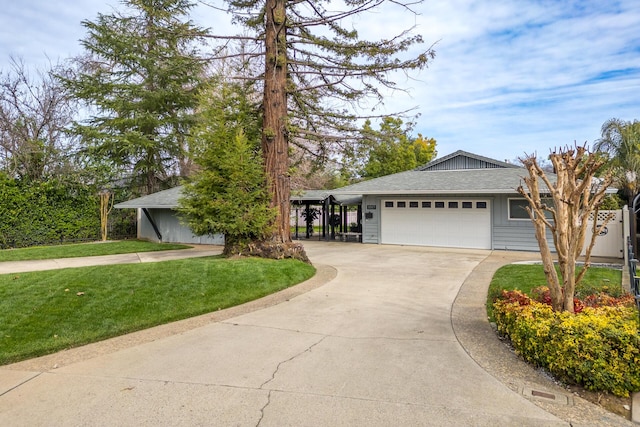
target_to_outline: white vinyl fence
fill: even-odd
[[[622,210],[614,210],[610,211],[599,211],[595,222],[591,213],[587,235],[585,242],[585,248],[590,242],[590,236],[594,225],[599,226],[609,217],[609,221],[600,234],[596,238],[596,242],[592,251],[591,255],[597,257],[624,258],[625,243],[624,234],[625,225],[623,221],[623,217]]]

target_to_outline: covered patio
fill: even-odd
[[[291,226],[294,227],[292,235],[293,239],[303,239],[334,240],[362,242],[362,196],[342,195],[334,195],[328,190],[305,190],[298,192],[292,192],[291,198],[292,208]]]

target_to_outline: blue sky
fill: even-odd
[[[409,88],[409,93],[396,92],[390,95],[383,111],[397,111],[417,106],[420,114],[415,131],[437,140],[438,154],[442,156],[459,149],[502,160],[512,160],[526,153],[548,154],[550,148],[574,143],[591,143],[599,137],[601,124],[613,117],[627,120],[640,119],[640,2],[633,0],[614,1],[512,0],[428,0],[414,7],[421,14],[416,17],[395,9],[381,10],[358,17],[354,22],[363,37],[382,37],[414,25],[427,43],[435,43],[437,56],[429,68],[410,79],[397,75],[398,85]],[[84,19],[93,20],[98,12],[108,13],[119,2],[92,0],[68,0],[61,2],[46,0],[23,0],[19,2],[4,0],[0,17],[0,68],[6,69],[10,55],[22,57],[27,65],[43,67],[47,57],[54,63],[81,52],[79,41],[85,33],[80,23]],[[193,18],[200,25],[216,29],[216,33],[227,32],[230,18],[207,8],[199,8]]]

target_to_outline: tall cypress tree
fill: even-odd
[[[74,96],[86,102],[89,114],[88,119],[76,123],[72,130],[82,138],[89,154],[116,167],[121,173],[132,176],[131,184],[144,195],[161,189],[163,182],[178,174],[187,175],[189,170],[189,160],[186,155],[186,135],[194,120],[193,116],[204,65],[198,54],[196,43],[206,32],[191,23],[186,17],[193,6],[188,0],[124,0],[125,11],[98,15],[96,20],[82,22],[88,33],[82,42],[87,54],[75,59],[76,69],[72,76],[60,77]]]
[[[191,137],[194,148],[194,159],[199,168],[184,186],[183,195],[179,202],[179,211],[192,230],[198,235],[212,235],[221,232],[225,237],[225,254],[230,255],[241,253],[247,254],[253,252],[249,245],[253,241],[263,239],[271,233],[275,211],[269,207],[269,196],[259,148],[260,143],[259,118],[255,113],[255,107],[251,101],[253,91],[252,84],[233,83],[221,81],[213,83],[202,92],[198,123],[193,129]]]

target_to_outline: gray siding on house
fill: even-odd
[[[503,167],[480,159],[475,159],[467,157],[462,156],[458,156],[441,163],[435,164],[423,170],[427,171],[450,170],[481,169],[495,168],[499,168]]]
[[[494,195],[486,198],[491,200],[492,218],[492,249],[497,250],[539,251],[538,245],[532,223],[528,220],[508,220],[508,199],[520,197],[516,194],[511,195]],[[380,222],[381,200],[387,197],[399,198],[399,195],[387,196],[368,195],[363,198],[363,243],[380,243]],[[466,197],[477,199],[482,197],[476,194],[462,195],[426,195],[422,197],[436,197],[445,200],[450,198],[460,200]],[[366,212],[372,213],[372,218],[366,219]],[[376,209],[367,209],[368,206],[376,205]]]
[[[148,211],[159,230],[162,236],[162,242],[169,243],[204,244],[210,244],[219,245],[224,244],[224,235],[208,236],[198,236],[194,235],[190,228],[180,222],[175,211],[170,209],[148,209]],[[151,224],[145,214],[139,210],[138,217],[139,226],[138,231],[138,237],[142,239],[158,242],[159,240]]]
[[[363,216],[362,223],[362,243],[372,243],[376,244],[380,242],[380,198],[376,196],[363,196],[362,205]],[[371,213],[372,218],[367,219],[367,213]],[[371,209],[374,205],[376,209]]]
[[[498,250],[508,250],[539,251],[539,247],[535,235],[535,231],[532,223],[529,219],[519,220],[509,220],[508,215],[508,200],[511,198],[523,198],[517,194],[511,195],[497,195],[494,200],[493,223],[493,249]],[[547,237],[551,243],[552,237],[549,231]]]
[[[420,166],[415,170],[426,171],[444,171],[472,169],[485,169],[508,168],[519,168],[512,164],[485,157],[459,150],[441,158],[438,158],[422,166]]]

